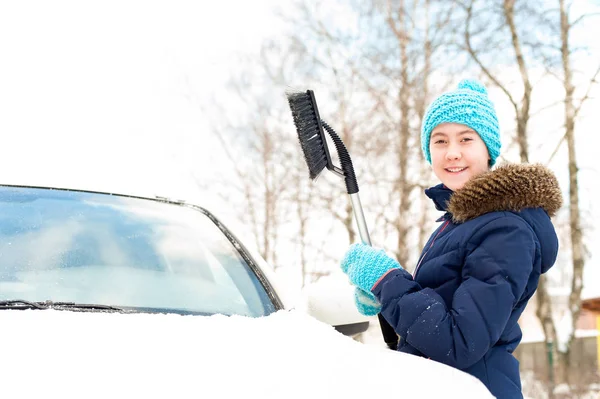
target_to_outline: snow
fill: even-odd
[[[263,318],[228,317],[219,315],[208,317],[175,315],[87,313],[49,310],[0,311],[0,339],[4,344],[0,366],[3,396],[14,398],[49,397],[73,398],[120,397],[206,397],[210,394],[219,397],[301,398],[364,397],[477,398],[492,398],[485,386],[473,377],[437,362],[360,343],[338,333],[333,328],[299,312],[284,310]]]

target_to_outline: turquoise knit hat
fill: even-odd
[[[421,135],[421,143],[423,152],[427,161],[431,164],[431,158],[429,146],[431,132],[437,126],[443,123],[456,123],[466,125],[477,132],[486,145],[491,159],[490,166],[494,165],[499,154],[501,146],[499,126],[494,105],[490,100],[486,89],[481,83],[475,80],[462,80],[455,91],[446,92],[433,101],[426,113],[423,121]]]

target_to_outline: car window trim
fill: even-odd
[[[243,259],[249,266],[255,274],[275,307],[276,311],[284,309],[284,305],[271,284],[249,252],[242,242],[238,240],[232,232],[216,217],[212,213],[198,205],[190,204],[178,204],[181,205],[186,206],[196,210],[204,214],[220,229]]]

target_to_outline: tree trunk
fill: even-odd
[[[400,122],[399,137],[397,152],[399,167],[399,174],[396,188],[399,195],[399,207],[396,222],[397,238],[398,242],[397,246],[396,257],[398,261],[401,265],[407,265],[409,260],[408,239],[409,226],[410,194],[412,190],[412,185],[408,183],[408,162],[410,155],[409,150],[410,128],[409,120],[410,108],[410,83],[408,73],[409,64],[407,51],[408,41],[408,36],[406,30],[406,13],[404,0],[400,0],[398,8],[398,22],[393,20],[391,5],[388,8],[388,22],[394,33],[399,47],[401,65],[399,73],[400,82],[399,95]]]
[[[416,110],[419,121],[419,126],[421,125],[426,111],[425,106],[428,102],[429,98],[429,80],[431,69],[432,45],[430,38],[429,9],[429,0],[426,0],[424,5],[425,11],[425,32],[424,55],[424,66],[420,94],[421,97],[418,102],[419,105]],[[431,201],[425,195],[420,196],[421,204],[420,217],[418,227],[418,248],[424,248],[428,237],[430,233],[428,228],[429,210],[431,205]],[[432,170],[427,165],[422,151],[418,151],[420,164],[422,165],[420,169],[419,182],[429,181],[428,177]]]
[[[504,0],[504,13],[506,22],[511,34],[511,40],[514,51],[516,60],[523,84],[523,97],[520,103],[520,106],[515,109],[516,114],[517,132],[521,162],[529,162],[528,151],[527,126],[529,121],[532,86],[530,80],[517,30],[515,23],[514,6],[515,0]]]
[[[568,150],[569,174],[569,210],[570,232],[573,272],[569,302],[569,309],[572,319],[572,330],[565,347],[566,351],[561,357],[565,360],[563,380],[568,383],[569,355],[572,343],[575,337],[576,324],[581,310],[581,292],[583,288],[584,250],[580,218],[578,178],[578,171],[575,144],[575,113],[573,77],[570,60],[569,33],[570,27],[569,19],[564,0],[559,0],[560,10],[561,40],[561,49],[564,78],[565,100],[565,131]]]

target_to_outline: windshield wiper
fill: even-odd
[[[38,302],[32,302],[24,300],[2,300],[0,303],[0,309],[11,309],[15,310],[32,309],[47,309],[47,307],[42,305]]]
[[[54,302],[49,300],[45,301],[38,301],[34,302],[30,301],[16,299],[14,300],[4,300],[0,301],[0,309],[24,310],[27,309],[37,309],[41,310],[50,309],[56,309],[60,310],[62,309],[83,310],[81,311],[90,310],[99,310],[123,312],[125,309],[108,305],[96,304],[82,304],[71,302]]]
[[[108,305],[96,304],[86,304],[70,302],[60,302],[47,301],[43,302],[36,302],[39,304],[47,306],[51,308],[61,308],[76,309],[87,310],[85,309],[94,310],[101,310],[120,311],[124,311],[124,309],[117,307]]]

